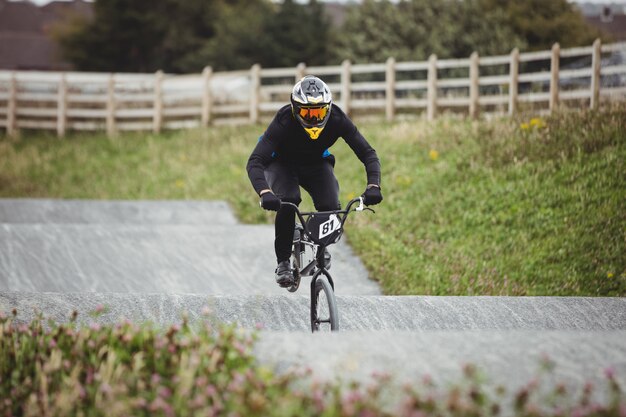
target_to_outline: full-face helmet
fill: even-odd
[[[291,98],[291,105],[294,116],[313,140],[317,139],[324,128],[329,119],[330,115],[332,100],[332,95],[327,85],[320,79],[309,74],[296,83],[292,91]]]

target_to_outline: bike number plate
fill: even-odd
[[[332,233],[341,229],[341,224],[337,216],[331,213],[328,220],[320,224],[319,229],[319,240],[331,234]]]
[[[329,245],[336,242],[342,231],[341,219],[335,214],[316,214],[309,218],[306,225],[307,234],[312,241],[317,244]]]

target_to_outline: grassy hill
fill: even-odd
[[[477,122],[443,118],[434,123],[410,122],[360,124],[360,129],[378,151],[383,167],[383,203],[372,213],[351,217],[346,227],[349,241],[387,294],[626,296],[626,106],[621,105],[599,112],[566,113],[543,119],[507,119]],[[110,141],[104,135],[77,135],[64,139],[41,135],[26,135],[15,141],[0,137],[0,197],[36,197],[114,199],[227,199],[243,222],[272,222],[272,215],[261,210],[245,173],[245,163],[264,125],[175,132],[160,135],[128,133]],[[363,167],[342,140],[330,150],[338,157],[336,172],[341,184],[343,202],[363,191],[365,179]],[[308,199],[303,206],[313,208]]]

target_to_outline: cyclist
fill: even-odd
[[[280,109],[259,140],[247,163],[247,172],[253,187],[260,197],[260,205],[267,210],[277,211],[275,222],[275,251],[278,265],[275,271],[277,283],[282,287],[290,287],[294,280],[289,261],[295,224],[295,208],[281,205],[281,200],[299,205],[301,201],[300,185],[310,194],[317,211],[340,210],[339,195],[339,185],[334,173],[335,158],[328,150],[341,136],[364,165],[367,176],[367,185],[363,195],[365,205],[379,204],[383,199],[380,186],[381,174],[379,158],[374,150],[343,111],[332,102],[332,95],[327,85],[319,78],[309,75],[297,82],[292,90],[291,102]]]

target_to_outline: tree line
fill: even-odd
[[[116,72],[151,72],[159,69],[173,73],[199,72],[207,65],[216,70],[245,69],[257,62],[265,67],[288,67],[303,62],[309,65],[335,65],[347,58],[356,63],[383,62],[390,56],[399,61],[426,60],[432,52],[443,58],[468,56],[474,51],[487,55],[508,53],[514,47],[524,50],[549,49],[554,42],[559,42],[562,47],[587,45],[602,34],[587,24],[575,6],[565,0],[401,0],[397,2],[369,0],[349,4],[345,19],[341,25],[333,25],[323,3],[313,0],[303,3],[290,0],[279,2],[266,0],[95,0],[93,18],[70,16],[54,28],[53,34],[60,46],[63,55],[77,70]]]

